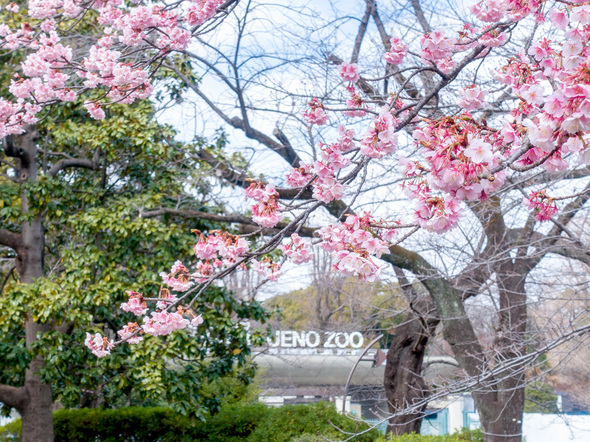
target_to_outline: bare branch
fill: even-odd
[[[360,49],[368,24],[375,6],[373,0],[366,0],[366,10],[364,15],[359,26],[358,32],[356,37],[352,54],[351,59],[351,63],[357,63],[359,57]]]
[[[193,218],[226,223],[234,223],[241,224],[245,226],[253,226],[240,228],[243,233],[260,233],[264,235],[274,234],[290,225],[285,223],[278,223],[274,229],[264,229],[257,225],[251,218],[239,215],[223,215],[193,210],[163,208],[147,211],[141,213],[141,218],[151,218],[161,216],[167,214],[187,218]],[[306,227],[299,227],[300,236],[313,237],[315,229]],[[293,231],[298,227],[293,225],[292,229]]]
[[[429,33],[433,31],[430,25],[426,19],[422,10],[419,0],[411,0],[412,5],[415,12],[415,14],[422,28],[425,33]]]

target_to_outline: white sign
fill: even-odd
[[[315,348],[319,347],[326,348],[340,348],[342,349],[350,347],[357,349],[363,347],[364,341],[363,335],[357,331],[351,333],[345,332],[333,332],[299,331],[285,330],[275,332],[273,337],[268,337],[268,343],[270,347],[293,348]]]

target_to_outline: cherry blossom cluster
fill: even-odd
[[[293,188],[302,187],[310,184],[312,179],[314,178],[311,172],[311,166],[307,164],[302,164],[301,166],[296,168],[292,168],[286,176],[286,181],[287,185]]]
[[[348,215],[345,222],[323,227],[319,233],[322,240],[319,246],[331,253],[334,261],[333,269],[348,275],[353,275],[367,281],[376,281],[381,268],[373,261],[372,257],[378,258],[384,253],[389,253],[389,247],[388,242],[396,236],[396,229],[388,227],[384,221],[374,219],[369,212],[365,212],[362,216]]]
[[[120,305],[122,310],[144,318],[141,327],[135,323],[129,323],[121,330],[117,332],[121,340],[132,344],[137,343],[142,339],[140,335],[144,333],[155,336],[168,335],[176,330],[185,328],[189,323],[196,327],[203,323],[203,318],[180,305],[176,307],[176,312],[167,311],[180,300],[171,290],[178,292],[186,292],[196,283],[201,283],[215,277],[215,273],[233,264],[248,252],[250,243],[244,238],[220,231],[212,231],[210,235],[206,236],[197,231],[198,241],[193,248],[197,258],[196,271],[192,273],[179,261],[175,262],[168,273],[164,272],[160,273],[164,286],[160,287],[159,297],[148,301],[156,301],[155,310],[146,316],[149,309],[145,297],[140,293],[133,291],[127,291],[128,301]],[[94,354],[100,357],[107,355],[114,346],[113,342],[97,335],[88,337],[85,343],[87,347],[91,349]],[[267,265],[272,271],[270,276],[274,279],[279,275],[278,269],[273,264]],[[251,266],[256,270],[260,263],[256,263]],[[184,315],[192,316],[192,320],[185,319]]]
[[[85,107],[93,118],[100,119],[105,117],[103,106],[105,102],[121,102],[130,103],[137,99],[147,98],[153,89],[149,79],[149,67],[154,61],[172,51],[185,50],[193,34],[198,33],[197,27],[214,16],[223,0],[198,0],[178,2],[174,8],[156,5],[125,5],[122,0],[104,0],[93,2],[79,2],[71,0],[30,0],[27,11],[30,22],[25,21],[15,29],[11,29],[8,23],[0,24],[0,50],[23,50],[26,55],[22,64],[23,79],[17,75],[10,85],[10,91],[14,98],[0,97],[0,138],[6,135],[22,133],[26,124],[35,124],[43,108],[54,103],[73,101],[83,92],[100,88],[104,98],[86,101]],[[61,29],[75,27],[79,22],[91,20],[92,14],[87,13],[92,10],[97,11],[94,28],[101,29],[102,35],[86,52],[84,48],[65,45],[60,35]],[[19,12],[19,7],[11,3],[5,10],[15,13]],[[128,55],[132,50],[135,54],[131,59]]]
[[[310,244],[306,242],[297,234],[292,234],[290,243],[283,245],[279,246],[279,249],[295,264],[302,264],[310,261],[313,257]]]
[[[100,358],[109,355],[111,350],[114,346],[113,342],[104,337],[99,333],[94,334],[86,333],[85,345],[91,350],[93,354]]]
[[[417,208],[415,212],[415,219],[420,226],[426,230],[437,233],[443,233],[455,227],[458,223],[461,212],[458,199],[448,195],[446,197],[430,196],[426,194],[421,194],[416,198]]]
[[[452,59],[452,56],[456,47],[457,39],[448,37],[443,30],[434,30],[424,36],[421,40],[421,56],[424,61],[432,63],[438,67],[443,73],[448,73],[455,67],[455,63]]]
[[[368,157],[380,159],[393,153],[397,147],[398,139],[396,132],[397,121],[391,112],[389,106],[385,105],[381,110],[380,115],[373,120],[373,126],[367,129],[361,141],[361,146],[360,153]]]
[[[308,103],[309,107],[303,111],[303,118],[310,124],[325,125],[328,121],[329,117],[325,110],[324,106],[318,98],[314,98]]]
[[[281,274],[281,270],[280,265],[276,263],[269,257],[266,257],[261,260],[251,259],[251,269],[260,275],[264,278],[273,281],[277,281]]]
[[[184,319],[182,315],[178,313],[172,313],[165,311],[155,311],[151,313],[151,318],[144,317],[142,328],[145,333],[155,336],[167,335],[179,329],[183,329],[189,324],[188,320]]]
[[[349,117],[363,117],[367,114],[366,110],[368,109],[366,105],[363,101],[360,94],[355,91],[351,91],[351,97],[346,101],[346,105],[349,109],[342,112],[345,115]]]
[[[485,22],[498,22],[505,18],[516,21],[520,20],[530,14],[538,12],[543,0],[483,0],[472,6],[471,10],[477,18]]]
[[[140,342],[143,338],[139,335],[140,329],[139,325],[135,322],[130,322],[121,329],[117,333],[123,341],[125,341],[130,344],[136,344]]]
[[[328,145],[320,143],[320,158],[312,165],[303,164],[297,168],[293,168],[287,175],[287,184],[292,187],[301,187],[311,183],[313,190],[313,199],[327,203],[334,200],[340,199],[345,195],[346,186],[338,181],[337,174],[340,170],[347,166],[351,163],[350,159],[344,154],[354,148],[353,135],[353,131],[340,126],[339,129],[340,135],[336,142]]]
[[[360,75],[358,71],[358,65],[355,63],[348,63],[344,62],[338,65],[338,70],[341,77],[344,81],[352,83],[356,83],[360,79]]]
[[[160,273],[164,283],[174,290],[178,291],[183,292],[187,290],[193,285],[193,281],[190,280],[191,276],[188,270],[180,261],[176,261],[172,267],[169,275],[164,272]]]
[[[536,192],[531,192],[528,198],[524,198],[523,202],[525,206],[533,210],[534,210],[536,219],[541,222],[550,220],[558,211],[558,209],[553,199],[547,196],[545,191],[540,191]]]
[[[278,205],[279,196],[273,185],[269,184],[265,184],[261,182],[253,181],[245,191],[246,196],[256,201],[256,203],[251,206],[253,221],[264,227],[271,228],[280,222],[281,216]]]
[[[417,176],[424,177],[424,170],[429,169],[428,178],[428,187],[443,191],[460,200],[481,200],[487,198],[488,194],[498,189],[505,181],[505,172],[500,171],[486,179],[482,177],[485,173],[499,164],[499,158],[494,151],[494,145],[499,144],[499,139],[483,135],[486,128],[480,125],[468,115],[464,115],[461,119],[447,118],[430,121],[424,126],[415,130],[412,135],[421,148],[420,152],[428,165],[426,168],[405,169],[409,172],[406,177],[414,178]]]
[[[470,87],[465,88],[460,91],[460,95],[461,97],[458,102],[459,106],[468,111],[474,111],[479,109],[483,107],[485,99],[487,93],[475,85],[471,85]]]
[[[147,305],[142,294],[137,292],[131,291],[126,291],[129,297],[129,301],[121,304],[120,307],[123,311],[130,312],[138,316],[144,316],[148,309]]]
[[[415,205],[412,225],[440,234],[458,225],[462,201],[483,201],[504,185],[507,171],[523,172],[540,166],[550,173],[590,161],[590,61],[590,5],[576,1],[560,3],[546,14],[563,38],[553,41],[542,37],[492,73],[505,90],[516,96],[517,104],[503,121],[489,124],[476,113],[486,106],[487,91],[475,85],[462,85],[457,102],[463,113],[435,119],[412,120],[412,137],[418,149],[412,158],[400,158],[398,165],[405,179],[403,187]],[[158,53],[185,48],[191,35],[186,24],[197,26],[216,13],[221,1],[196,1],[187,7],[188,17],[182,10],[147,6],[125,9],[116,1],[96,4],[102,24],[111,28],[80,64],[78,75],[86,88],[104,87],[108,100],[127,101],[149,94],[151,85],[141,65],[126,64],[124,47],[150,43]],[[185,292],[195,285],[216,279],[227,268],[247,263],[250,244],[245,238],[221,232],[212,232],[207,236],[200,234],[194,250],[198,260],[192,273],[178,261],[169,272],[161,275],[167,288],[161,289],[155,309],[148,318],[146,301],[140,293],[129,292],[130,299],[120,307],[144,318],[142,327],[133,322],[117,333],[129,343],[143,333],[162,336],[190,324],[184,315],[193,314],[192,325],[198,325],[204,320],[177,305],[175,313],[168,311],[180,301],[171,291]],[[409,113],[396,94],[365,129],[356,149],[353,132],[341,127],[339,140],[331,144],[319,143],[318,158],[311,164],[300,164],[287,174],[286,184],[294,188],[309,188],[314,199],[325,203],[344,198],[347,182],[342,171],[347,167],[385,158],[397,150],[400,125]],[[19,47],[44,38],[45,50],[31,54],[22,66],[26,79],[15,78],[10,90],[20,101],[0,100],[0,119],[7,122],[18,114],[22,121],[33,121],[43,100],[69,100],[77,95],[68,88],[67,68],[77,65],[70,49],[62,45],[52,23],[45,23],[39,38],[26,26],[13,32],[0,27],[4,47]],[[460,67],[459,54],[483,44],[477,57],[486,56],[493,48],[506,44],[512,24],[531,14],[542,23],[543,0],[483,0],[472,7],[473,14],[486,25],[479,27],[467,24],[458,34],[435,29],[421,38],[419,57],[435,75],[447,80]],[[321,247],[333,254],[334,270],[370,281],[376,280],[380,270],[377,259],[388,250],[401,223],[388,223],[365,212],[362,216],[348,215],[345,222],[323,227],[320,231]],[[253,221],[270,229],[281,220],[278,191],[271,185],[253,181],[244,193],[256,202],[252,206]],[[350,94],[344,116],[363,117],[370,111],[357,84],[362,82],[356,63],[341,63],[337,69]],[[557,214],[556,201],[541,189],[523,200],[541,222]],[[279,249],[297,265],[312,259],[311,246],[295,233]],[[281,275],[280,265],[268,257],[250,260],[251,269],[273,282]],[[312,125],[325,125],[329,118],[321,100],[314,98],[303,112],[304,121]],[[393,37],[383,60],[394,65],[402,65],[408,54],[408,45]],[[87,344],[97,356],[108,354],[113,343],[98,335],[88,335]],[[100,102],[87,102],[87,109],[98,119],[103,115]],[[76,5],[56,0],[56,8],[74,12]],[[38,1],[38,8],[43,9],[44,2]]]
[[[349,63],[343,62],[338,66],[338,70],[342,79],[349,84],[345,87],[350,94],[350,98],[346,102],[347,110],[341,112],[348,117],[362,117],[366,115],[367,106],[363,101],[360,94],[355,90],[355,85],[361,77],[358,71],[358,65],[355,63]]]
[[[200,232],[196,232],[199,238],[194,247],[195,254],[198,259],[196,266],[197,270],[190,276],[198,283],[203,283],[210,279],[215,277],[216,273],[234,264],[247,253],[250,247],[250,242],[242,237],[221,231],[212,231],[210,235],[205,236]]]
[[[408,47],[405,43],[403,43],[399,38],[393,37],[390,40],[390,50],[384,54],[383,58],[386,62],[391,64],[398,65],[402,63],[407,53]]]

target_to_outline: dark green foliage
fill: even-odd
[[[102,442],[161,441],[188,441],[192,439],[185,437],[186,430],[191,427],[189,418],[179,415],[169,408],[152,408],[131,407],[119,409],[82,409],[60,410],[54,413],[54,422],[55,442],[98,441]],[[3,427],[4,433],[0,432],[0,440],[11,440],[5,433],[9,432],[14,433],[20,431],[20,420]]]
[[[322,403],[311,405],[297,405],[272,408],[259,403],[253,404],[233,404],[222,408],[219,413],[208,417],[206,421],[195,420],[178,414],[168,408],[151,408],[133,407],[109,410],[97,409],[83,409],[61,410],[54,413],[55,442],[165,442],[170,441],[179,442],[192,441],[215,442],[291,442],[296,439],[305,440],[315,440],[320,436],[333,440],[344,440],[352,433],[361,432],[369,427],[365,424],[355,422],[339,414],[332,404]],[[12,440],[9,435],[18,432],[20,420],[0,429],[0,441]],[[351,440],[366,442],[370,442],[378,438],[378,432],[373,430]]]
[[[121,312],[119,305],[128,299],[127,290],[139,291],[150,297],[156,297],[161,284],[159,272],[167,271],[178,258],[190,268],[195,259],[192,247],[196,240],[191,228],[206,232],[221,225],[200,219],[169,215],[151,216],[148,212],[168,207],[204,212],[220,212],[224,209],[209,197],[209,167],[196,159],[195,150],[207,148],[202,140],[198,146],[177,143],[173,129],[153,121],[154,107],[148,100],[130,105],[116,105],[108,108],[108,118],[102,121],[90,120],[77,103],[56,107],[54,117],[39,125],[39,146],[47,146],[48,151],[90,158],[99,150],[101,159],[99,170],[65,169],[54,177],[40,173],[63,157],[49,155],[46,166],[40,153],[38,179],[25,185],[33,212],[44,213],[46,278],[40,278],[33,284],[20,284],[17,272],[9,266],[0,266],[0,356],[0,384],[23,386],[25,370],[32,356],[40,355],[47,362],[41,373],[42,379],[53,386],[53,399],[68,407],[172,406],[175,411],[196,416],[220,409],[219,396],[200,389],[208,383],[231,373],[245,384],[253,377],[255,367],[247,363],[250,352],[245,320],[251,319],[263,324],[268,315],[259,303],[240,300],[228,292],[214,286],[201,295],[193,310],[203,316],[204,322],[193,335],[184,330],[162,338],[147,337],[138,345],[120,345],[109,357],[99,360],[84,346],[85,332],[99,332],[112,339],[125,324],[139,320],[133,314]],[[3,162],[0,166],[0,224],[18,233],[22,222],[20,188],[1,174],[9,171]],[[24,345],[24,321],[31,316],[39,323],[53,322],[61,327],[44,335],[28,349]],[[8,263],[15,255],[11,249],[0,247],[0,260]],[[249,341],[254,345],[264,341],[263,333],[252,330]],[[210,148],[218,150],[225,144],[224,136]]]

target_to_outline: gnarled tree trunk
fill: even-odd
[[[426,320],[411,311],[406,317],[403,323],[395,329],[395,336],[388,351],[384,377],[384,384],[389,410],[393,416],[389,419],[387,432],[396,435],[411,433],[419,433],[425,410],[427,404],[426,399],[429,393],[428,389],[422,376],[422,368],[426,346],[439,320]],[[404,411],[412,408],[414,411]]]
[[[19,388],[0,386],[0,401],[16,408],[22,416],[22,442],[52,442],[54,438],[52,415],[52,395],[51,386],[42,382],[39,373],[45,363],[42,358],[38,357],[32,360],[25,374],[25,385]],[[22,222],[20,235],[4,231],[4,236],[12,240],[3,242],[16,250],[17,255],[16,266],[22,284],[30,284],[45,276],[44,269],[44,235],[41,214],[32,215],[29,198],[23,189],[22,195],[22,215],[31,215],[28,221]],[[37,174],[37,159],[36,130],[31,127],[22,136],[7,137],[4,142],[6,155],[15,159],[16,167],[16,180],[22,184],[35,181]],[[45,324],[37,324],[30,316],[25,325],[26,343],[28,349],[37,340],[39,335],[50,330],[52,326]]]
[[[426,399],[429,392],[422,375],[422,368],[427,343],[439,323],[436,313],[436,308],[429,296],[420,296],[406,278],[401,268],[393,266],[402,290],[408,300],[411,309],[404,319],[403,323],[396,327],[394,339],[388,351],[384,376],[384,387],[389,410],[392,416],[388,421],[387,433],[400,435],[414,432],[419,433],[427,403]]]

